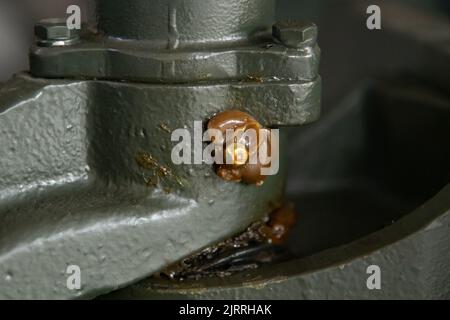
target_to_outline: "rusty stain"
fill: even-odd
[[[170,128],[169,128],[167,124],[163,123],[162,122],[159,126],[162,130],[168,133],[171,133],[172,132]]]
[[[151,176],[153,177],[146,177],[144,173],[142,175],[145,182],[147,186],[157,187],[157,181],[155,181],[155,177]]]
[[[258,75],[247,75],[246,78],[247,81],[252,82],[262,83],[264,82],[264,78],[262,76]]]
[[[136,157],[136,161],[139,166],[144,169],[152,171],[153,176],[147,179],[144,175],[144,180],[148,186],[156,186],[159,180],[163,181],[167,180],[171,180],[178,184],[180,187],[184,187],[184,186],[180,178],[173,173],[169,168],[161,164],[150,154],[142,152],[139,152]]]
[[[159,165],[157,161],[152,157],[152,155],[145,153],[141,152],[137,155],[136,160],[137,164],[141,167],[145,169],[154,169],[159,167]]]

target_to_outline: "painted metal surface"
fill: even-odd
[[[171,132],[178,128],[193,129],[194,121],[206,122],[216,113],[230,109],[242,110],[254,116],[262,125],[272,127],[311,123],[319,118],[321,82],[317,73],[320,51],[315,44],[302,50],[290,49],[272,39],[273,1],[178,1],[135,1],[132,6],[122,1],[98,1],[99,33],[83,30],[78,43],[63,47],[34,46],[31,55],[31,77],[23,73],[6,83],[0,90],[0,229],[0,298],[88,298],[117,289],[143,278],[181,258],[239,232],[269,213],[282,200],[285,171],[283,163],[278,175],[269,177],[261,187],[223,181],[215,174],[212,165],[173,165]],[[72,264],[80,266],[82,274],[82,290],[68,290],[66,268]],[[111,19],[118,19],[121,23],[113,24]],[[152,159],[147,166],[145,159]]]

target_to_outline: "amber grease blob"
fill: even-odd
[[[258,148],[262,142],[260,138],[260,129],[263,128],[258,121],[247,113],[237,110],[228,110],[215,115],[208,123],[208,129],[213,129],[220,130],[224,138],[226,137],[226,131],[229,129],[236,131],[241,130],[244,132],[249,129],[254,129],[257,135],[257,141],[256,145],[249,144],[248,140],[240,141],[237,138],[233,141],[224,143],[224,162],[227,154],[234,153],[234,162],[231,164],[220,164],[216,165],[216,172],[218,176],[227,181],[243,182],[249,184],[253,184],[258,186],[262,185],[267,176],[261,174],[261,168],[271,164],[262,165],[259,161],[259,157],[256,157],[258,160],[256,164],[250,164],[249,161],[251,155],[258,152]],[[268,141],[268,148],[270,153],[270,141]]]
[[[292,229],[295,225],[297,220],[297,215],[294,209],[294,203],[288,203],[271,213],[269,221],[264,225],[259,230],[262,235],[267,238],[269,242],[275,245],[280,245],[286,242],[289,236]]]

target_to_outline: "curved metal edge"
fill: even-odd
[[[312,81],[317,77],[320,60],[320,50],[317,45],[301,49],[290,49],[269,40],[258,45],[252,45],[245,47],[221,48],[204,51],[158,51],[152,50],[138,43],[123,41],[112,41],[95,39],[71,46],[55,48],[32,47],[30,54],[30,69],[33,76],[51,78],[72,78],[87,79],[122,80],[153,83],[184,83],[233,80],[238,81],[258,82],[283,80],[300,81]]]
[[[169,281],[150,279],[103,297],[107,299],[131,298],[136,299],[449,299],[450,274],[447,269],[450,262],[448,254],[450,242],[450,185],[447,186],[422,206],[390,226],[375,233],[346,245],[326,250],[312,256],[274,265],[267,265],[255,271],[239,274],[223,279],[216,278],[178,283]],[[366,284],[369,275],[366,268],[371,265],[380,266],[382,283],[381,290],[369,290]]]

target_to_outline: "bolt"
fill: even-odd
[[[50,47],[55,46],[64,46],[73,44],[79,40],[79,30],[75,29],[69,29],[65,19],[54,18],[50,19],[45,19],[38,22],[35,26],[35,35],[38,39],[38,46],[46,46]]]
[[[318,33],[317,26],[313,23],[308,22],[290,21],[283,21],[277,23],[273,25],[273,37],[286,46],[294,48],[300,48],[309,47],[313,46],[316,42]]]

